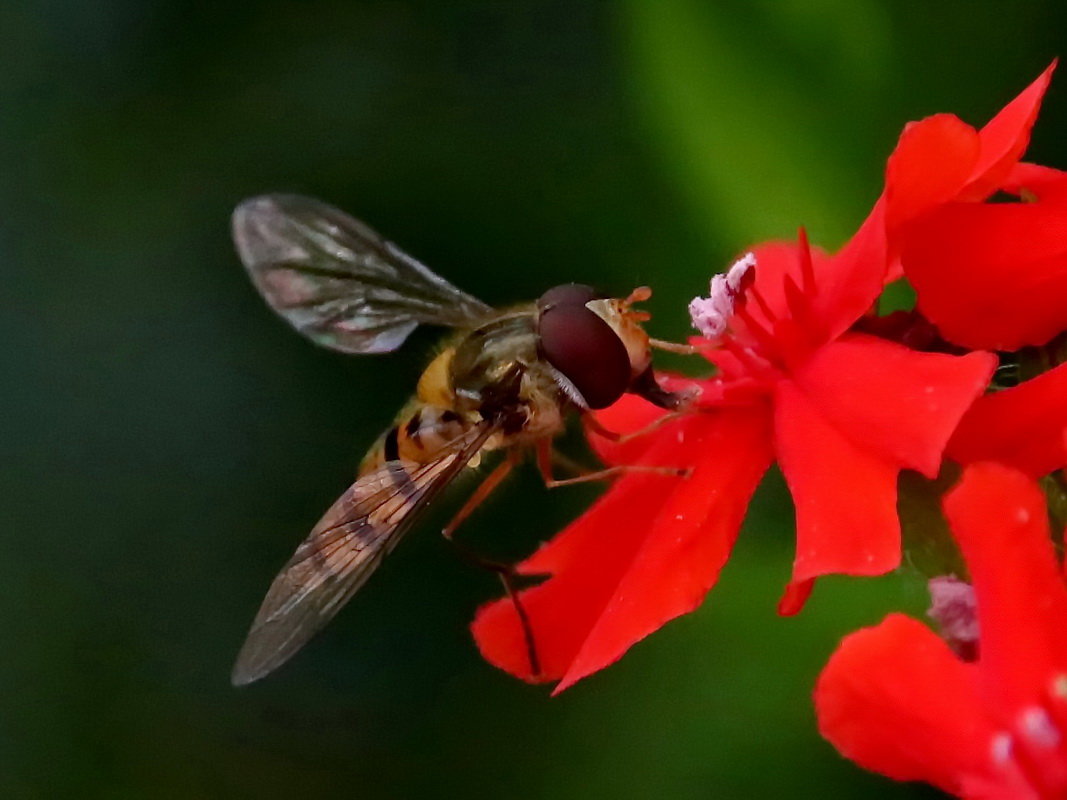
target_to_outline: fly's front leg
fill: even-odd
[[[606,428],[598,421],[593,413],[587,411],[583,416],[583,422],[591,432],[616,444],[622,444],[649,434],[689,413],[688,410],[677,410],[667,412],[643,427],[625,434],[620,433]]]
[[[589,430],[606,439],[613,442],[617,442],[624,436],[603,426],[591,411],[585,410],[582,414],[582,420]]]
[[[575,477],[563,479],[556,479],[552,474],[552,457],[551,440],[546,438],[538,441],[536,447],[536,457],[539,470],[546,487],[550,489],[558,487],[608,479],[631,472],[641,472],[678,477],[688,477],[690,469],[648,465],[618,465],[580,475]]]
[[[684,355],[695,355],[701,352],[700,348],[692,345],[677,343],[651,338],[649,338],[649,345],[653,348],[664,351]]]
[[[473,513],[506,478],[519,460],[517,450],[513,449],[507,452],[505,459],[487,476],[459,510],[442,530],[443,537],[452,544],[463,558],[477,567],[491,571],[498,576],[510,601],[515,609],[522,630],[532,677],[536,679],[541,673],[532,626],[519,597],[515,582],[516,573],[513,565],[495,561],[484,557],[456,541],[454,535],[459,526]]]
[[[647,425],[641,428],[626,434],[620,435],[616,442],[622,444],[644,436],[654,432],[664,426],[686,415],[688,411],[672,411],[661,416]]]

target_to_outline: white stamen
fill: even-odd
[[[725,273],[713,276],[710,283],[709,298],[698,297],[693,299],[688,307],[693,326],[706,338],[711,339],[719,337],[726,329],[728,321],[733,314],[737,299],[741,294],[742,283],[745,277],[756,265],[756,259],[753,253],[749,252],[736,261]]]
[[[1007,764],[1010,761],[1012,752],[1012,740],[1010,735],[1005,732],[1000,732],[993,737],[990,748],[992,760],[999,765]]]
[[[1059,731],[1045,709],[1035,706],[1023,711],[1020,721],[1020,728],[1029,740],[1038,745],[1050,749],[1058,746],[1061,738]]]

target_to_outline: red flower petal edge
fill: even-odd
[[[1036,120],[1043,99],[1058,63],[1057,58],[1036,79],[980,130],[980,154],[967,186],[961,195],[960,200],[983,200],[1001,185],[1028,147],[1032,128]]]
[[[947,202],[981,202],[1005,183],[1029,144],[1030,134],[1057,62],[1054,61],[1036,80],[1007,105],[979,131],[950,114],[938,114],[907,125],[887,163],[885,196],[887,228],[892,236],[901,225]]]
[[[620,658],[630,646],[678,615],[692,611],[716,581],[734,543],[750,497],[771,459],[765,411],[741,410],[692,415],[666,428],[642,460],[643,464],[676,465],[681,458],[691,461],[694,453],[702,454],[687,480],[631,472],[585,514],[521,566],[523,573],[552,575],[545,583],[521,592],[521,602],[530,618],[543,674],[533,676],[517,617],[511,602],[502,599],[481,608],[473,624],[473,634],[486,660],[525,680],[560,680],[556,693]],[[644,503],[635,503],[633,497],[645,497]]]
[[[976,352],[962,356],[917,352],[896,343],[868,335],[849,334],[822,348],[794,378],[796,385],[834,426],[870,453],[896,466],[916,470],[931,478],[936,477],[947,441],[970,405],[983,393],[998,363],[992,353]]]
[[[969,568],[974,586],[979,628],[978,663],[964,663],[926,627],[897,613],[877,625],[846,637],[819,677],[814,696],[821,733],[843,753],[863,766],[901,780],[923,780],[963,797],[1053,800],[1067,796],[1067,645],[1061,631],[1067,612],[1067,590],[1049,533],[1045,497],[1031,479],[1003,465],[987,462],[968,466],[959,484],[944,499],[945,512]]]
[[[863,767],[901,781],[924,781],[951,793],[962,793],[963,776],[977,771],[988,753],[985,742],[995,731],[980,709],[974,666],[960,662],[946,644],[920,622],[900,614],[890,614],[881,624],[846,636],[819,677],[814,693],[820,733],[846,757]]]
[[[1063,435],[1067,427],[1067,364],[1055,368],[1017,386],[986,395],[978,399],[964,417],[949,443],[946,454],[961,464],[987,460],[996,461],[1017,468],[1032,477],[1039,477],[1067,465],[1067,452]]]
[[[775,428],[778,460],[793,497],[796,508],[797,548],[793,571],[793,583],[836,572],[858,575],[880,575],[896,567],[900,560],[900,528],[896,507],[896,466],[858,447],[825,421],[806,396],[790,383],[782,382],[776,397]],[[796,605],[787,603],[785,607],[791,609]]]
[[[1044,344],[1067,327],[1067,197],[1028,203],[990,204],[949,204],[910,224],[900,252],[905,271],[916,290],[919,311],[936,324],[941,334],[952,342],[970,348],[1016,350],[1024,346]]]
[[[955,198],[966,183],[978,159],[981,146],[977,131],[952,114],[938,114],[906,126],[887,163],[885,192],[887,209],[886,227],[893,228]]]
[[[892,570],[900,563],[900,527],[897,515],[897,476],[902,466],[936,476],[945,444],[970,404],[979,396],[995,369],[996,357],[987,353],[973,353],[960,357],[912,351],[898,344],[862,335],[849,335],[820,349],[792,381],[780,381],[775,398],[776,455],[794,499],[797,516],[797,552],[792,582],[801,583],[826,574],[876,575]],[[787,613],[799,609],[800,594],[793,592],[780,608]]]
[[[1062,633],[1067,614],[1067,594],[1050,537],[1045,498],[1034,482],[1017,472],[993,462],[969,466],[961,483],[945,497],[945,511],[969,568],[977,596],[983,685],[989,700],[1002,709],[1039,701],[1053,672],[1067,670],[1067,641]]]

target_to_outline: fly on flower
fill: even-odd
[[[443,325],[456,331],[420,376],[415,395],[362,461],[357,479],[328,510],[273,581],[237,659],[231,678],[236,686],[258,680],[288,660],[345,605],[418,518],[469,465],[477,465],[486,452],[501,450],[505,456],[442,531],[447,539],[531,448],[548,487],[611,477],[631,468],[617,466],[561,480],[551,477],[552,439],[563,430],[567,414],[605,408],[626,393],[634,393],[665,409],[678,409],[686,396],[660,388],[652,372],[651,347],[677,348],[649,338],[641,324],[650,317],[632,307],[652,294],[643,286],[624,299],[609,298],[584,285],[568,284],[549,289],[537,301],[497,311],[451,285],[360,222],[321,202],[299,196],[271,195],[245,200],[233,214],[233,235],[239,255],[267,303],[297,330],[318,344],[344,353],[385,353],[396,349],[419,324]],[[466,554],[499,575],[522,620],[530,671],[539,673],[535,640],[512,585],[512,567]],[[680,469],[648,466],[633,468],[679,476]]]
[[[520,622],[506,600],[482,607],[471,626],[485,659],[523,680],[557,679],[556,693],[618,660],[635,643],[701,603],[729,558],[755,487],[771,463],[778,463],[795,505],[797,557],[779,611],[790,614],[800,611],[816,580],[827,575],[880,575],[899,567],[903,553],[898,487],[904,469],[936,480],[947,457],[961,464],[993,459],[1014,465],[1036,478],[1065,464],[1067,363],[1007,390],[985,393],[999,361],[994,351],[1021,344],[1046,346],[1067,327],[1067,237],[1067,173],[1020,162],[1052,71],[1052,66],[980,130],[950,115],[936,115],[906,128],[887,166],[884,191],[851,240],[833,256],[800,242],[759,244],[711,283],[709,296],[696,299],[689,307],[702,354],[718,368],[710,378],[676,380],[675,385],[696,385],[698,414],[668,415],[630,396],[597,415],[601,424],[624,432],[666,420],[656,435],[619,447],[595,437],[590,441],[606,462],[683,464],[693,469],[688,481],[664,488],[634,474],[619,481],[598,502],[517,568],[521,573],[548,577],[519,598],[538,633],[542,672],[531,676],[524,656]],[[900,318],[878,315],[878,302],[886,284],[905,276],[917,292],[917,309]],[[985,203],[998,189],[1028,203]]]

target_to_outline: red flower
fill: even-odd
[[[885,282],[905,273],[916,286],[920,309],[949,340],[966,347],[1006,347],[1046,340],[1067,326],[1067,174],[1020,162],[1053,66],[979,131],[950,115],[936,115],[906,128],[887,166],[885,191],[860,230],[839,254],[829,259],[806,246],[763,245],[713,282],[711,298],[695,301],[691,309],[719,372],[714,379],[694,382],[703,391],[697,412],[663,427],[657,435],[617,448],[593,439],[607,463],[693,466],[689,481],[634,474],[618,482],[590,511],[519,568],[551,578],[523,594],[544,669],[533,677],[513,607],[501,602],[482,608],[472,629],[487,659],[526,679],[562,679],[557,691],[619,658],[628,647],[670,619],[693,609],[714,582],[731,549],[751,493],[767,465],[776,458],[790,487],[797,510],[797,551],[792,580],[780,606],[785,614],[800,609],[816,577],[831,573],[866,575],[885,573],[900,562],[900,533],[896,510],[896,477],[902,467],[935,477],[945,450],[962,463],[993,457],[1037,475],[1067,462],[1061,434],[1067,423],[1067,368],[980,400],[954,430],[990,378],[996,358],[982,351],[959,356],[920,352],[852,329],[871,307]],[[630,397],[603,415],[604,424],[622,431],[634,431],[659,413]],[[983,203],[998,188],[1037,202],[992,205]]]
[[[1011,388],[988,394],[976,401],[964,417],[949,443],[946,455],[963,464],[986,460],[995,461],[1014,467],[1035,478],[1067,466],[1067,451],[1063,434],[1067,426],[1067,363]]]
[[[977,349],[1016,350],[1024,345],[1041,345],[1067,327],[1067,193],[1061,173],[1020,163],[1055,63],[978,132],[951,114],[938,114],[911,125],[904,131],[887,167],[885,201],[890,250],[899,255],[903,272],[916,290],[919,311],[937,326],[942,336],[960,346]],[[1024,196],[1034,202],[982,203],[998,189]]]
[[[889,249],[900,256],[904,273],[916,289],[919,310],[936,325],[942,336],[961,346],[1014,351],[1025,345],[1042,345],[1067,328],[1067,173],[1019,161],[1028,144],[1032,126],[1055,67],[1055,62],[979,132],[947,113],[930,117],[907,127],[888,163],[884,200],[887,204]],[[1010,464],[1035,477],[1067,464],[1063,433],[1067,425],[1067,369],[1062,366],[1021,385],[980,399],[968,412],[948,447],[949,456],[963,464],[988,459]],[[981,203],[998,189],[1029,202]]]
[[[834,258],[811,252],[806,245],[767,244],[754,250],[754,277],[742,275],[753,263],[744,258],[728,276],[716,279],[711,299],[695,303],[695,317],[710,337],[708,356],[720,369],[716,378],[694,383],[702,389],[697,411],[623,447],[600,446],[607,462],[692,466],[692,477],[679,479],[633,473],[618,481],[589,511],[519,567],[523,573],[551,575],[543,584],[522,593],[542,664],[542,675],[532,676],[517,617],[511,604],[503,600],[481,609],[473,625],[474,636],[487,660],[525,679],[561,679],[557,692],[618,659],[630,646],[671,619],[694,609],[715,581],[732,548],[752,492],[773,457],[778,459],[797,507],[797,554],[787,606],[798,609],[813,578],[830,573],[876,575],[895,568],[900,562],[900,530],[896,510],[896,476],[903,467],[936,476],[943,449],[966,408],[986,386],[996,359],[986,352],[957,356],[918,352],[873,336],[846,332],[878,297],[886,270],[884,228],[878,208],[852,241]],[[632,397],[608,410],[600,420],[618,430],[634,430],[659,413]]]
[[[922,780],[955,794],[972,798],[1042,799],[1067,797],[1067,641],[1061,633],[1067,614],[1067,588],[1050,539],[1044,496],[1027,477],[1000,464],[986,463],[968,467],[960,484],[945,498],[944,509],[971,571],[977,602],[980,658],[976,663],[964,663],[925,625],[899,614],[890,615],[879,625],[847,636],[819,678],[814,697],[821,732],[841,753],[862,766],[899,780]]]
[[[672,618],[696,608],[726,562],[751,495],[771,459],[768,420],[759,410],[740,408],[722,415],[694,414],[664,429],[663,435],[649,439],[639,461],[643,464],[693,464],[693,474],[683,481],[636,471],[621,478],[591,509],[519,566],[523,573],[553,575],[547,582],[521,593],[521,601],[531,621],[542,672],[532,677],[526,647],[512,604],[504,599],[481,608],[472,627],[484,657],[501,668],[523,679],[560,680],[557,692],[620,658],[631,645]],[[610,415],[616,417],[641,415],[645,410],[630,402]],[[694,461],[694,451],[707,455]]]
[[[888,228],[894,233],[903,225],[947,204],[981,202],[998,190],[1010,188],[1020,160],[1028,145],[1030,133],[1055,66],[1055,61],[1028,87],[980,130],[976,130],[952,114],[937,114],[906,126],[887,164],[884,200],[887,205]]]

